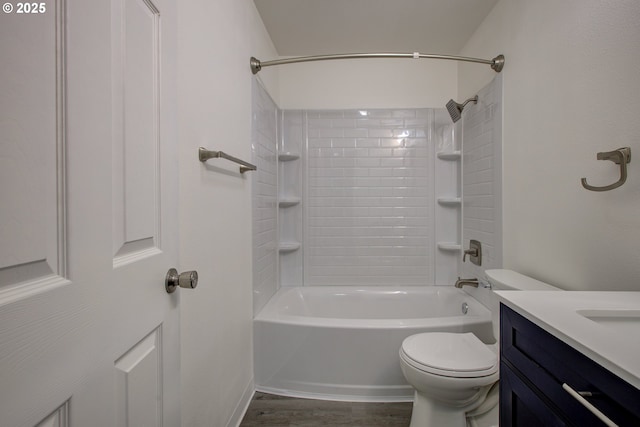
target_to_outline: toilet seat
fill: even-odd
[[[472,378],[493,375],[498,371],[498,355],[472,333],[447,333],[433,332],[413,335],[404,340],[401,347],[401,356],[409,364],[415,368],[434,375],[459,378]]]

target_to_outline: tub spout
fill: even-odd
[[[479,284],[477,278],[467,279],[461,279],[459,276],[454,286],[457,288],[461,288],[466,285],[467,286],[471,286],[477,288]]]

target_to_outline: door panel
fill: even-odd
[[[0,236],[2,240],[0,248],[0,304],[8,302],[23,292],[46,291],[48,287],[68,283],[65,279],[65,257],[66,235],[64,218],[65,214],[64,169],[65,147],[61,106],[64,101],[64,81],[61,69],[63,47],[60,27],[64,26],[64,15],[55,9],[46,15],[37,15],[27,20],[9,19],[6,15],[0,19],[0,50],[5,58],[12,58],[0,68],[0,99],[2,99],[0,121],[1,154],[0,159],[0,182],[4,183],[0,208]],[[29,54],[35,45],[39,55]],[[42,70],[48,70],[47,76],[42,76]]]
[[[66,403],[51,414],[44,420],[40,423],[38,423],[37,427],[69,427],[68,416],[69,407],[68,402],[64,402]]]
[[[127,426],[156,426],[161,425],[162,413],[161,401],[162,391],[161,375],[162,371],[161,350],[161,328],[158,328],[133,347],[115,363],[116,375],[116,385],[117,413],[118,425]]]
[[[151,2],[140,0],[115,1],[112,15],[114,100],[113,107],[114,135],[114,248],[116,255],[115,264],[122,262],[133,253],[144,251],[158,246],[159,198],[159,141],[160,107],[159,79],[160,65],[160,37],[159,12]]]
[[[0,242],[0,426],[56,426],[179,425],[179,291],[169,296],[163,287],[167,270],[177,265],[177,150],[175,134],[175,0],[45,1],[45,13],[27,15],[0,13],[0,48],[4,58],[0,73]]]

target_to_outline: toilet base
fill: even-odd
[[[438,426],[457,427],[466,427],[466,412],[467,408],[450,406],[441,404],[431,399],[425,397],[416,392],[414,395],[414,399],[410,427],[434,427]]]
[[[456,406],[451,402],[445,403],[426,396],[415,391],[410,427],[439,427],[443,426],[450,427],[481,427],[498,425],[497,407],[498,405],[498,383],[479,389],[476,395],[467,400],[465,405]],[[471,415],[470,419],[467,419],[467,415]]]
[[[493,408],[486,413],[480,415],[467,417],[467,427],[499,427],[499,409],[497,403]]]

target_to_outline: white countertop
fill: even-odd
[[[553,335],[570,345],[629,383],[640,389],[640,292],[559,291],[496,291],[500,301]]]

